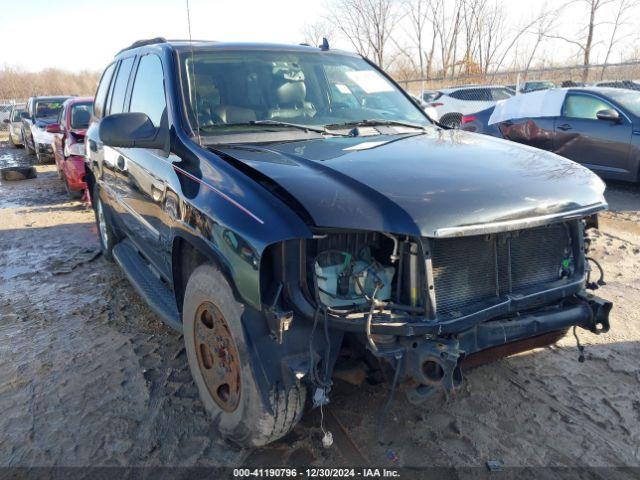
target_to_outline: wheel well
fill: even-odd
[[[179,237],[174,240],[172,259],[173,283],[178,310],[182,312],[185,291],[191,273],[200,265],[207,262],[209,259],[187,241]]]

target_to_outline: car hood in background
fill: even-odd
[[[213,150],[263,183],[297,210],[303,208],[316,226],[381,231],[430,237],[461,233],[451,229],[488,232],[505,229],[526,219],[542,219],[577,212],[585,214],[606,208],[603,182],[586,168],[554,154],[499,139],[453,130],[441,130],[433,128],[423,134],[361,137],[337,137],[264,145],[214,145]]]

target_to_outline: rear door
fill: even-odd
[[[603,177],[624,179],[631,174],[630,155],[629,155],[632,132],[632,123],[622,111],[603,98],[594,94],[583,92],[568,92],[563,105],[561,117],[556,118],[554,130],[553,151],[558,154],[582,164],[596,172]],[[620,122],[597,119],[597,112],[606,109],[615,109],[620,115]]]

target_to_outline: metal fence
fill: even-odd
[[[624,82],[631,89],[635,84],[634,79],[640,87],[640,61],[612,64],[598,64],[534,69],[496,72],[489,74],[475,74],[471,75],[459,74],[443,76],[434,78],[398,80],[399,84],[409,92],[418,96],[421,92],[465,85],[498,85],[509,86],[515,89],[522,89],[526,82],[543,81],[550,81],[556,86],[573,86],[585,84],[593,85],[602,82]]]

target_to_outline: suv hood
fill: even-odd
[[[486,233],[546,223],[563,216],[585,216],[606,208],[603,183],[595,174],[578,164],[554,154],[507,141],[456,130],[443,130],[432,128],[425,133],[360,137],[334,137],[264,145],[216,145],[213,150],[281,196],[285,202],[319,227],[372,230],[428,237]]]

